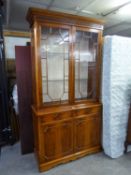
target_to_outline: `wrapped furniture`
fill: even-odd
[[[122,37],[118,36],[106,36],[104,39],[103,61],[103,88],[102,92],[103,108],[103,146],[105,153],[109,156],[113,158],[116,158],[124,154],[124,144],[126,137],[127,123],[130,103],[131,95],[131,38]]]

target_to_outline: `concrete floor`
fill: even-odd
[[[131,175],[131,152],[117,159],[111,159],[108,157],[102,152],[97,154],[87,156],[83,158],[79,159],[75,161],[60,165],[50,170],[40,174],[42,175]],[[12,146],[7,146],[3,148],[2,147],[2,151],[0,159],[0,175],[37,175],[39,174],[36,161],[34,155],[35,154],[21,155],[20,152],[20,146],[21,145],[17,144]]]

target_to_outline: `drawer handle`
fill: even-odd
[[[80,121],[76,121],[78,122],[75,124],[80,125],[82,124],[84,120],[78,120]]]
[[[64,123],[63,126],[64,128],[68,128],[70,123]]]
[[[57,120],[61,118],[59,114],[56,114],[54,117],[55,120]]]
[[[50,128],[48,127],[50,126],[46,126],[44,129],[44,133],[48,132]]]

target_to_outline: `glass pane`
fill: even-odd
[[[80,99],[95,98],[96,92],[96,64],[97,48],[97,44],[98,34],[84,31],[77,31],[76,33],[75,52],[75,97],[76,99]]]
[[[41,42],[41,51],[42,79],[43,103],[44,102],[59,102],[63,101],[68,100],[68,80],[69,72],[68,74],[69,58],[69,31],[66,29],[47,27],[43,27],[42,29]]]

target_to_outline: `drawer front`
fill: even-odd
[[[75,110],[73,113],[74,118],[75,117],[79,117],[85,115],[96,114],[100,114],[101,112],[101,106],[99,107],[94,107],[82,109]]]
[[[46,123],[51,122],[55,122],[56,121],[57,122],[58,121],[72,119],[73,115],[74,114],[70,111],[65,112],[57,113],[43,115],[41,118],[41,122],[45,122],[43,123],[48,122]]]

